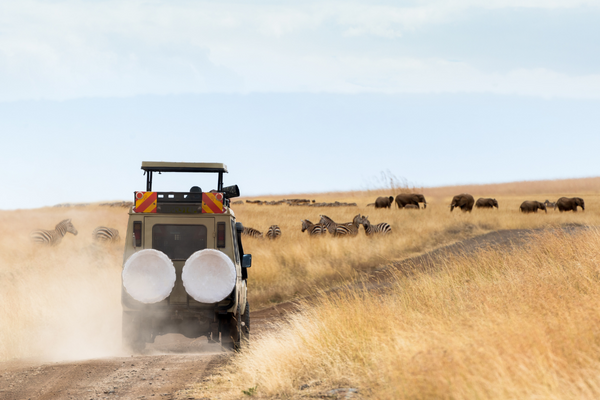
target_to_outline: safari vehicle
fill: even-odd
[[[134,192],[134,204],[129,213],[122,274],[122,298],[123,314],[122,325],[123,343],[128,349],[138,352],[144,349],[146,343],[153,343],[157,336],[169,333],[180,333],[189,338],[207,336],[210,342],[220,342],[224,349],[238,349],[248,341],[250,324],[247,291],[248,269],[251,265],[251,255],[244,253],[241,238],[242,224],[236,221],[234,211],[229,207],[230,199],[239,196],[238,185],[223,187],[223,174],[227,172],[226,165],[218,163],[193,163],[143,162],[141,167],[147,177],[146,190]],[[207,192],[194,185],[188,192],[152,192],[152,179],[155,172],[196,173],[213,173],[218,175],[216,189]]]

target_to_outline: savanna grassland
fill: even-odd
[[[357,388],[363,398],[376,399],[597,399],[600,392],[600,231],[593,229],[572,235],[547,232],[539,235],[527,247],[511,252],[485,250],[466,256],[451,256],[440,262],[436,273],[417,273],[410,278],[392,274],[392,288],[385,293],[350,290],[323,297],[275,328],[263,334],[237,356],[226,369],[195,390],[198,396],[241,398],[244,391],[260,398],[294,398],[319,397],[334,388]]]
[[[597,256],[600,245],[600,234],[594,230],[578,233],[577,240],[547,233],[528,248],[508,254],[490,251],[473,256],[448,258],[437,274],[419,274],[411,278],[395,277],[395,290],[384,297],[356,292],[325,298],[318,307],[306,306],[305,311],[277,329],[277,333],[254,337],[252,347],[233,358],[233,369],[224,372],[198,391],[218,392],[225,397],[239,398],[242,389],[261,397],[293,397],[327,388],[351,385],[370,398],[447,398],[598,397],[597,306]],[[233,207],[239,221],[264,232],[272,223],[281,226],[283,236],[275,241],[245,238],[245,252],[254,254],[249,283],[251,305],[254,310],[358,279],[373,269],[470,237],[500,229],[555,227],[570,224],[600,227],[600,177],[587,179],[494,185],[422,189],[429,203],[426,210],[375,209],[366,205],[380,195],[396,195],[395,190],[260,197],[265,201],[292,197],[329,201],[356,202],[359,206],[322,208],[241,204]],[[124,240],[114,245],[93,245],[91,231],[100,224],[125,231],[127,210],[93,205],[85,207],[0,211],[0,303],[0,360],[33,357],[56,359],[95,357],[120,354],[120,277]],[[302,218],[317,222],[321,213],[339,222],[348,222],[357,214],[368,215],[371,223],[388,222],[394,231],[391,236],[367,238],[362,230],[355,238],[311,237],[300,231]],[[562,196],[580,196],[586,200],[586,212],[522,214],[517,209],[523,200],[555,201]],[[38,228],[52,229],[57,222],[70,217],[80,235],[67,235],[57,248],[35,248],[28,240],[29,231]],[[451,197],[466,190],[476,197],[495,197],[501,205],[499,210],[448,211]],[[297,390],[302,384],[309,384],[308,392]]]

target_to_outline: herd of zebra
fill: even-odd
[[[31,232],[30,237],[31,241],[37,244],[56,246],[61,242],[66,233],[70,233],[74,235],[78,234],[77,230],[73,225],[70,219],[65,219],[57,224],[54,230],[49,230],[39,229]],[[107,243],[117,242],[120,240],[119,233],[117,229],[102,226],[98,226],[92,233],[93,241]]]
[[[329,217],[325,215],[320,215],[320,219],[319,223],[315,224],[308,220],[302,220],[302,232],[307,231],[310,236],[318,236],[326,234],[328,232],[335,237],[351,236],[355,236],[359,233],[359,229],[362,224],[367,236],[379,234],[380,235],[385,235],[392,232],[391,226],[388,223],[384,222],[377,224],[371,224],[367,216],[362,216],[358,214],[354,217],[352,222],[341,223],[337,223]]]
[[[265,236],[269,239],[274,240],[280,237],[282,232],[281,233],[281,228],[277,225],[273,225],[268,228]],[[258,230],[254,228],[248,227],[244,227],[243,232],[242,230],[242,235],[251,237],[256,238],[263,238],[263,233]]]
[[[377,224],[371,224],[367,216],[362,216],[359,214],[354,217],[352,222],[341,223],[337,223],[329,217],[325,215],[320,215],[320,219],[319,223],[315,224],[308,220],[301,220],[302,225],[301,232],[307,231],[310,236],[317,236],[324,235],[328,233],[335,237],[352,236],[356,236],[359,232],[360,225],[364,228],[366,235],[369,236],[377,234],[384,235],[388,234],[392,232],[391,226],[385,222]],[[255,238],[263,238],[263,233],[254,228],[244,226],[243,235]],[[281,231],[280,227],[276,225],[272,225],[268,230],[265,236],[270,239],[275,239],[281,236]]]

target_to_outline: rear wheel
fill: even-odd
[[[236,311],[236,314],[229,314],[223,320],[222,318],[220,327],[221,334],[221,345],[224,350],[240,350],[242,343],[242,328],[241,307],[239,304]]]
[[[245,311],[241,319],[242,320],[244,324],[241,331],[242,331],[242,345],[245,347],[249,345],[250,337],[250,312],[249,303],[250,302],[246,301]]]
[[[124,311],[122,315],[122,342],[123,348],[127,351],[131,351],[135,353],[141,352],[145,347],[145,343],[143,339],[141,322],[138,316],[134,313],[130,313]]]

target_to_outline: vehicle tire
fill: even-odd
[[[242,322],[240,311],[242,306],[238,305],[236,314],[228,314],[227,317],[221,320],[221,344],[223,350],[232,350],[236,351],[241,348],[242,326],[241,322]]]
[[[122,315],[122,343],[124,350],[139,353],[145,349],[145,343],[142,338],[141,325],[138,316],[134,313],[130,313],[124,311]]]
[[[246,301],[245,313],[243,314],[241,319],[244,323],[244,326],[242,328],[242,341],[243,341],[242,345],[246,348],[249,344],[250,338],[250,312],[249,303],[250,302]]]

